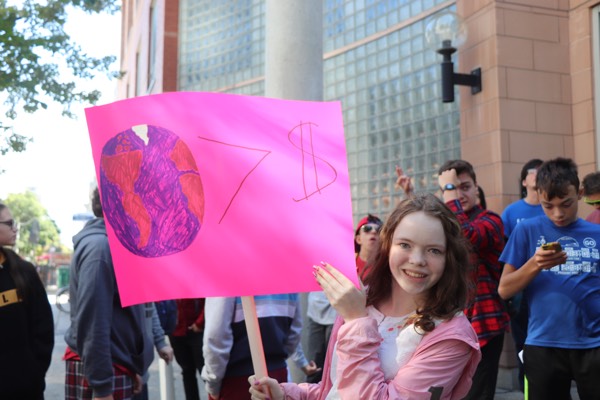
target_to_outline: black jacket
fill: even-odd
[[[45,386],[45,375],[50,365],[54,341],[54,329],[52,312],[45,289],[33,265],[19,257],[16,253],[6,248],[0,248],[6,259],[0,269],[0,341],[1,345],[0,354],[0,397],[8,399],[42,399]],[[15,283],[10,273],[11,268],[18,268],[24,272],[23,276],[26,287],[25,293],[17,296]]]

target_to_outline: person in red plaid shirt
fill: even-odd
[[[477,334],[482,354],[482,358],[474,375],[471,390],[465,399],[493,400],[495,392],[499,359],[502,351],[504,335],[509,325],[509,316],[498,293],[498,287],[502,269],[498,259],[504,247],[504,228],[500,216],[491,211],[482,209],[477,203],[478,189],[475,172],[471,164],[463,160],[450,160],[440,167],[438,180],[444,202],[454,212],[462,226],[462,231],[471,244],[472,258],[475,269],[474,274],[475,292],[472,304],[465,312]]]

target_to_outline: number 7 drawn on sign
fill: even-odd
[[[198,139],[204,140],[223,145],[242,149],[259,152],[266,153],[254,166],[244,177],[235,191],[222,215],[218,222],[219,224],[222,222],[226,215],[234,200],[240,191],[245,182],[252,173],[266,157],[270,155],[272,151],[267,150],[236,145],[198,136]]]

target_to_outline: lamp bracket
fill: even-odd
[[[481,68],[477,68],[472,70],[470,74],[456,73],[453,74],[453,84],[457,85],[471,86],[471,94],[475,94],[482,91],[481,76]]]

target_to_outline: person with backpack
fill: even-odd
[[[197,377],[197,373],[201,373],[204,363],[203,351],[204,313],[204,309],[205,299],[200,298],[194,299],[180,299],[176,300],[176,323],[174,328],[170,334],[166,330],[169,335],[170,342],[174,351],[175,359],[182,369],[182,373],[184,389],[186,400],[200,400],[199,387]],[[172,312],[167,315],[163,312],[163,317],[166,321],[172,317]],[[159,317],[161,317],[161,313],[159,309]]]

